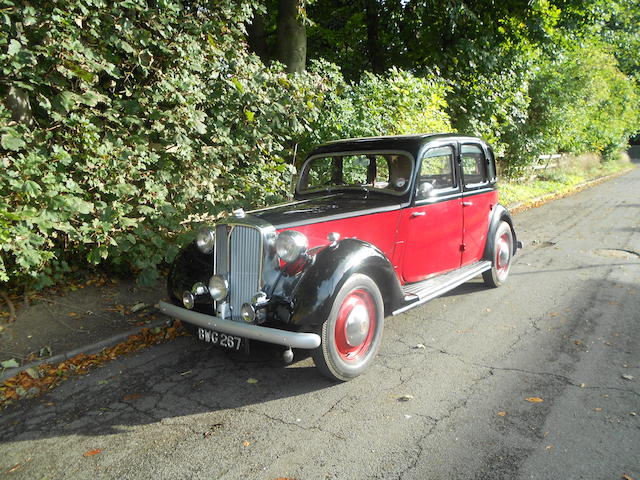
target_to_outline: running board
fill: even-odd
[[[392,312],[392,315],[396,315],[422,304],[439,296],[470,280],[480,274],[492,268],[492,261],[480,261],[452,271],[423,281],[410,284],[403,286],[403,292],[405,296],[405,300],[410,301],[410,303]]]

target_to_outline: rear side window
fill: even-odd
[[[465,188],[473,188],[481,186],[487,183],[487,172],[486,168],[487,164],[486,158],[482,149],[479,145],[467,144],[461,146],[461,163]]]

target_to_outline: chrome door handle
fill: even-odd
[[[411,217],[425,216],[426,214],[426,212],[422,211],[420,212],[415,212],[411,213]]]
[[[473,202],[467,201],[463,201],[462,204],[462,206],[472,206],[473,204]]]

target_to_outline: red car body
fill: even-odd
[[[162,310],[190,325],[201,339],[236,349],[250,338],[286,346],[285,358],[293,357],[292,348],[309,348],[320,371],[332,379],[347,380],[361,374],[374,358],[381,339],[384,317],[402,312],[427,301],[480,274],[490,286],[498,286],[506,280],[513,255],[519,246],[510,214],[498,202],[495,161],[491,148],[479,138],[449,134],[427,134],[406,136],[352,139],[333,142],[316,147],[303,163],[293,202],[247,212],[239,210],[213,227],[206,227],[199,232],[197,241],[187,246],[175,261],[169,276],[169,293],[173,303],[161,303]]]

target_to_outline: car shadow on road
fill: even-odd
[[[297,351],[294,363],[287,366],[282,359],[282,349],[272,345],[254,344],[250,355],[222,350],[203,343],[192,337],[182,337],[166,344],[155,346],[135,355],[121,357],[87,375],[68,380],[52,391],[38,398],[22,401],[2,412],[0,420],[0,443],[75,435],[107,435],[121,433],[123,427],[168,422],[198,414],[210,414],[249,407],[285,398],[291,398],[340,386],[320,376],[306,352]]]

